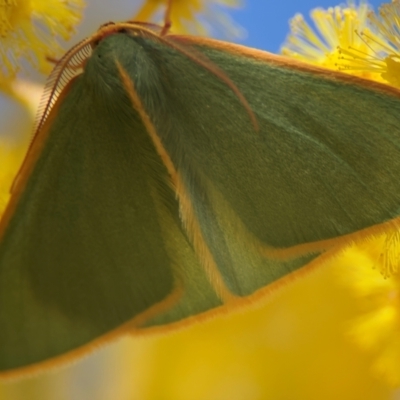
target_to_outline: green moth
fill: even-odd
[[[6,376],[81,354],[91,346],[135,330],[167,329],[247,302],[296,275],[320,265],[348,243],[398,224],[400,197],[400,92],[384,85],[316,68],[260,51],[218,41],[185,36],[159,36],[156,27],[130,22],[104,25],[97,33],[67,52],[50,77],[35,137],[13,188],[12,198],[0,225],[0,370]]]

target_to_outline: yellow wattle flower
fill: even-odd
[[[226,14],[222,12],[219,8],[224,7],[229,7],[231,8],[240,6],[241,0],[173,0],[171,10],[171,14],[172,28],[173,32],[186,33],[197,33],[203,35],[207,34],[211,29],[211,27],[216,28],[233,36],[239,36],[241,32],[239,28],[232,22]],[[156,14],[158,17],[158,23],[163,20],[165,10],[169,0],[146,0],[142,6],[133,18],[134,20],[145,21],[150,21]]]
[[[282,54],[308,63],[335,70],[342,70],[355,75],[380,81],[384,81],[379,72],[361,67],[360,60],[373,56],[369,40],[358,33],[368,31],[368,17],[370,10],[366,2],[362,1],[358,6],[351,3],[346,7],[335,6],[326,10],[319,8],[313,10],[310,14],[315,26],[315,30],[307,23],[301,14],[297,14],[290,22],[291,31],[281,49]],[[353,50],[351,58],[342,52],[349,49]]]
[[[63,50],[58,41],[63,40],[68,40],[74,32],[74,26],[79,22],[84,5],[84,0],[0,0],[0,90],[11,98],[18,101],[27,110],[32,102],[27,96],[29,90],[22,91],[15,88],[19,81],[14,79],[22,65],[31,64],[41,72],[48,73],[53,66],[47,61],[47,57],[57,57],[61,55]],[[26,149],[26,134],[22,132],[12,132],[19,136],[20,143],[15,143],[15,138],[11,138],[11,132],[0,132],[8,140],[2,139],[0,143],[0,218],[10,197],[9,190],[12,182],[21,162]],[[1,130],[5,129],[2,125]]]
[[[291,21],[291,32],[281,50],[284,55],[327,68],[338,70],[377,81],[387,83],[396,87],[400,87],[400,0],[394,0],[390,3],[382,4],[378,15],[370,10],[367,3],[363,1],[357,6],[352,3],[347,7],[343,8],[338,6],[327,10],[316,9],[311,12],[311,17],[316,27],[316,31],[305,21],[302,15],[298,14]]]
[[[68,40],[74,31],[74,26],[79,22],[84,4],[84,0],[0,0],[0,75],[4,78],[12,79],[26,60],[42,72],[48,73],[52,66],[46,61],[46,57],[56,57],[63,53],[58,40]]]

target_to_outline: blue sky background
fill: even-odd
[[[230,13],[236,22],[243,26],[247,31],[247,38],[241,42],[249,46],[260,48],[273,52],[279,52],[280,47],[289,31],[289,20],[297,13],[301,13],[308,18],[311,10],[318,7],[327,8],[334,6],[346,4],[346,2],[333,0],[249,0],[244,0],[245,6],[240,10]],[[370,0],[369,3],[377,10],[382,1],[378,0]],[[390,0],[385,1],[390,3]]]
[[[236,23],[242,26],[247,32],[246,37],[241,40],[234,40],[246,45],[259,48],[273,52],[279,52],[280,47],[289,31],[289,20],[297,13],[301,13],[308,18],[310,11],[314,8],[319,7],[326,8],[338,5],[346,4],[347,1],[335,0],[242,0],[243,7],[232,11],[228,10],[230,15]],[[136,9],[142,4],[142,1],[136,0],[87,0],[88,7],[85,13],[85,19],[80,27],[79,38],[89,35],[95,31],[101,23],[112,20],[113,21],[127,20],[134,14]],[[376,10],[382,2],[381,0],[370,0],[369,2]],[[354,0],[358,5],[360,0]]]

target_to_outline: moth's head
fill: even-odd
[[[162,64],[164,60],[160,58],[157,49],[159,45],[157,40],[162,28],[156,25],[128,21],[124,23],[116,23],[110,22],[105,24],[93,35],[77,44],[66,53],[57,64],[48,79],[42,99],[40,110],[35,127],[35,132],[39,131],[50,112],[57,99],[64,89],[78,77],[88,90],[94,90],[100,94],[109,91],[115,93],[119,85],[122,89],[121,76],[117,66],[121,65],[133,81],[138,82],[138,87],[156,91],[159,78],[155,64]]]
[[[153,37],[158,37],[158,33],[143,24],[138,25],[129,23],[119,24],[109,23],[102,26],[90,43],[92,50],[90,57],[87,58],[84,68],[92,76],[101,74],[115,75],[118,68],[117,64],[124,67],[130,74],[133,78],[140,75],[150,68],[152,64],[151,58],[157,57],[157,41]]]
[[[116,69],[116,63],[118,62],[126,65],[127,63],[132,64],[136,58],[136,54],[141,51],[140,45],[133,40],[133,35],[125,29],[121,29],[115,32],[111,33],[98,39],[92,43],[92,54],[87,60],[85,68],[93,72],[101,73],[106,72],[110,74],[114,73]]]

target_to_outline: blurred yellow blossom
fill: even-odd
[[[330,262],[304,279],[295,280],[271,297],[257,300],[244,311],[232,312],[166,335],[154,335],[142,337],[127,337],[70,366],[34,377],[30,381],[0,382],[0,400],[3,389],[4,399],[25,400],[29,393],[29,399],[52,400],[57,392],[57,399],[126,400],[292,400],[394,400],[392,389],[376,375],[371,374],[371,355],[354,345],[343,335],[349,321],[359,317],[359,301],[337,280],[337,274],[348,271],[354,262],[364,262],[365,255],[355,259],[353,253],[347,252],[340,257]],[[81,396],[75,395],[78,388]]]
[[[10,196],[10,188],[22,161],[32,132],[32,127],[36,112],[37,105],[42,91],[42,86],[34,83],[18,79],[8,83],[8,90],[0,100],[5,103],[0,111],[0,120],[2,121],[0,131],[0,219]]]
[[[25,146],[22,144],[13,145],[12,143],[2,140],[4,141],[0,141],[0,158],[1,162],[0,175],[0,218],[4,211],[5,207],[8,202],[10,195],[10,188],[16,173],[17,172],[22,160],[25,153]]]
[[[173,0],[172,4],[170,17],[172,24],[172,30],[175,32],[185,33],[186,32],[202,34],[206,34],[213,28],[217,28],[224,32],[234,36],[239,36],[241,31],[226,14],[219,9],[222,7],[239,7],[242,0]],[[149,21],[156,14],[165,12],[169,0],[145,0],[138,12],[133,19],[140,21]],[[164,15],[160,14],[160,18],[158,22],[162,21]]]
[[[385,241],[390,232],[358,244],[348,251],[352,259],[344,267],[339,270],[338,276],[343,285],[349,289],[349,293],[357,300],[358,310],[358,315],[349,322],[348,335],[363,349],[373,355],[372,370],[385,379],[393,386],[400,387],[400,276],[394,275],[385,277],[380,273],[379,264],[383,262],[382,253],[385,249]],[[397,255],[400,249],[397,243]]]
[[[60,40],[68,40],[74,32],[74,26],[79,22],[84,3],[83,0],[0,0],[0,61],[1,65],[0,74],[3,78],[12,78],[24,63],[28,62],[44,73],[49,72],[51,65],[46,61],[46,57],[58,57],[63,51],[59,43]]]
[[[128,362],[132,371],[145,366],[151,379],[144,382],[137,382],[131,391],[134,399],[135,389],[140,389],[141,400],[163,399],[168,400],[200,400],[207,399],[230,400],[272,400],[279,399],[352,400],[356,399],[375,400],[392,399],[392,391],[385,381],[371,373],[371,361],[373,357],[349,341],[345,334],[348,322],[356,319],[359,315],[359,303],[350,290],[346,291],[336,276],[349,270],[354,262],[363,262],[365,257],[361,254],[356,260],[352,251],[347,251],[303,279],[296,280],[284,287],[272,297],[257,300],[243,312],[233,312],[224,316],[163,337],[149,338],[141,344],[146,351],[140,360],[135,360],[134,353]]]

